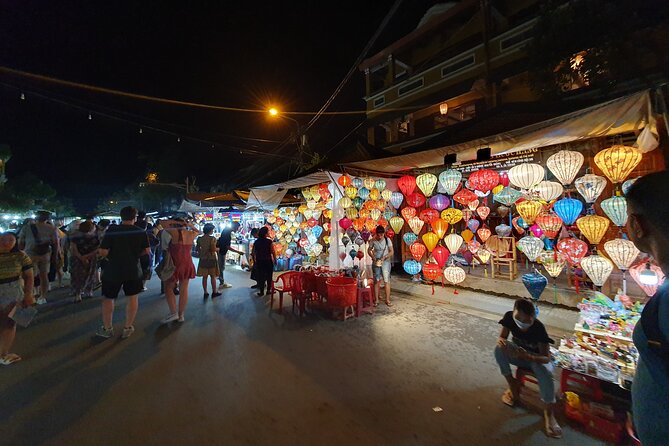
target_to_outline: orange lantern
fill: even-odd
[[[467,206],[471,202],[477,199],[476,194],[468,189],[464,188],[454,195],[453,198],[456,202],[462,204],[460,205]]]
[[[477,234],[483,243],[485,243],[491,235],[491,231],[486,227],[482,227],[477,230]]]
[[[425,254],[426,252],[426,246],[419,242],[414,242],[410,247],[410,251],[413,257],[416,261],[420,261]]]
[[[551,239],[555,238],[560,230],[562,225],[562,221],[557,215],[551,214],[544,214],[536,217],[535,222],[540,228],[547,237]]]
[[[481,220],[485,220],[490,213],[490,208],[486,206],[481,206],[476,209],[477,214],[480,216]]]
[[[440,239],[444,237],[448,228],[448,223],[446,220],[442,219],[437,219],[431,223],[432,229],[434,232]]]
[[[359,232],[363,230],[365,226],[365,219],[361,217],[362,218],[358,218],[353,221],[353,226],[355,229],[355,230]]]
[[[436,246],[440,239],[434,232],[426,232],[422,237],[422,239],[429,252],[432,252],[433,250]]]
[[[440,215],[439,212],[434,209],[430,208],[427,208],[420,212],[419,217],[420,219],[429,224],[431,224],[438,219],[439,219]]]
[[[367,230],[371,232],[374,231],[377,225],[377,222],[374,220],[370,218],[367,218],[365,221],[364,226]]]
[[[351,183],[351,178],[348,176],[344,174],[345,175],[341,175],[338,180],[338,184],[343,187],[346,187],[350,185]]]
[[[474,234],[471,230],[467,229],[465,229],[461,234],[462,237],[466,243],[470,243],[468,242],[471,241],[474,236]]]
[[[401,210],[401,213],[405,220],[407,221],[411,218],[415,216],[416,216],[416,209],[412,207],[406,207]]]

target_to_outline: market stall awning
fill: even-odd
[[[493,155],[502,154],[582,140],[613,135],[640,130],[648,126],[653,134],[657,134],[651,108],[651,99],[649,90],[630,95],[510,131],[462,143],[445,146],[420,152],[345,164],[346,167],[384,173],[395,173],[420,168],[442,165],[444,156],[448,154],[457,153],[460,160],[475,158],[477,148],[490,147]]]
[[[254,209],[273,210],[281,204],[287,204],[285,201],[285,195],[291,189],[297,189],[321,183],[327,183],[337,178],[339,174],[326,171],[319,171],[300,177],[279,183],[251,188],[249,194],[247,201],[247,210]]]

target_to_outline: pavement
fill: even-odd
[[[340,322],[318,312],[301,318],[291,313],[288,297],[283,315],[269,311],[268,298],[255,297],[248,274],[230,267],[225,274],[234,286],[215,299],[203,300],[200,280],[191,281],[191,296],[184,323],[161,326],[158,321],[168,312],[156,278],[149,284],[149,291],[141,295],[135,335],[125,341],[120,339],[125,298],[119,299],[115,316],[116,337],[104,341],[92,335],[100,323],[100,297],[71,305],[62,290],[56,290],[31,327],[19,330],[14,351],[23,356],[23,361],[0,369],[0,445],[363,445],[599,445],[604,444],[565,424],[563,440],[550,440],[541,432],[542,420],[538,411],[521,408],[509,409],[499,401],[505,385],[491,354],[499,329],[496,319],[501,315],[488,315],[455,305],[436,305],[405,294],[396,293],[392,309],[381,304],[375,314]]]

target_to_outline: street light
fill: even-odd
[[[272,107],[267,110],[269,115],[272,117],[278,117],[292,121],[296,126],[296,142],[298,149],[302,152],[304,144],[306,146],[306,140],[305,136],[302,131],[300,123],[296,120],[284,114],[281,114],[279,110],[274,107]]]

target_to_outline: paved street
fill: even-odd
[[[64,305],[41,314],[33,327],[19,332],[15,350],[25,361],[0,370],[0,443],[4,445],[169,445],[176,444],[207,445],[541,445],[545,444],[594,445],[603,444],[567,427],[564,440],[548,440],[541,432],[542,422],[538,413],[504,407],[499,399],[504,387],[490,351],[499,330],[495,321],[399,297],[391,310],[382,305],[377,313],[341,323],[314,314],[301,319],[291,315],[289,298],[284,315],[269,313],[266,299],[254,297],[247,273],[232,271],[228,275],[235,288],[225,290],[223,297],[203,302],[199,280],[193,282],[185,324],[160,327],[158,320],[168,312],[155,280],[141,299],[135,335],[127,340],[113,339],[101,341],[91,336],[99,323],[99,298],[76,305]],[[115,314],[117,335],[122,327],[123,304]],[[432,411],[438,405],[443,412]]]

